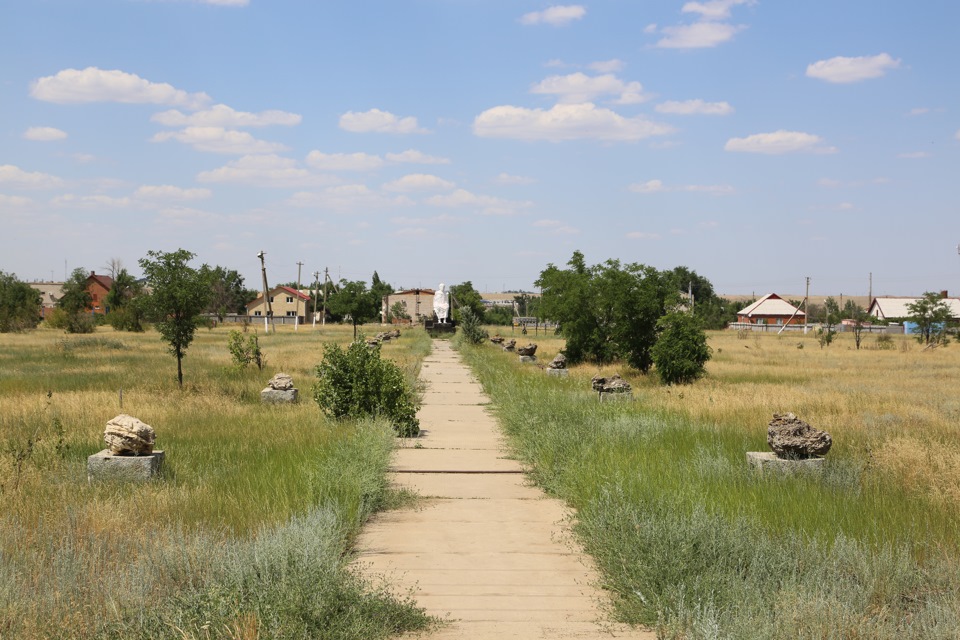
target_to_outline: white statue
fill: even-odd
[[[449,293],[445,289],[444,283],[440,283],[437,291],[435,292],[433,305],[433,309],[439,323],[446,323],[449,318],[449,307],[450,309]]]

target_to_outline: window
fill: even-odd
[[[286,298],[286,302],[289,303],[293,303],[293,297],[291,296],[287,296]]]
[[[259,310],[258,310],[254,312],[255,317],[256,316],[262,316],[262,312]]]
[[[287,317],[294,317],[296,316],[296,312],[294,311],[287,311],[286,314]]]
[[[270,296],[269,299],[270,303],[273,303],[274,301],[274,296]]]

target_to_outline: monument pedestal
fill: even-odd
[[[633,398],[632,391],[625,391],[621,392],[599,392],[600,402],[616,402],[631,401]]]
[[[268,404],[277,404],[296,403],[298,399],[298,389],[278,390],[267,387],[261,391],[261,402]]]
[[[537,361],[536,356],[520,355],[518,360],[522,363],[534,363]]]
[[[565,377],[569,376],[569,370],[565,369],[555,369],[547,368],[546,372],[548,376]]]
[[[782,474],[811,473],[821,472],[825,459],[821,457],[798,459],[781,458],[772,452],[746,452],[746,458],[748,465],[761,473],[769,472]]]
[[[165,456],[164,451],[154,451],[150,454],[137,456],[129,455],[114,455],[109,449],[105,449],[88,457],[88,481],[99,480],[109,480],[142,481],[151,479],[158,474],[162,466]]]

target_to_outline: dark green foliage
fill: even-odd
[[[341,285],[338,291],[333,294],[328,301],[328,307],[333,314],[344,318],[349,317],[352,322],[355,340],[357,337],[357,326],[375,318],[380,310],[381,302],[374,293],[366,288],[366,284],[362,281],[351,281],[341,280]]]
[[[610,260],[602,264],[587,268],[582,252],[576,251],[568,264],[570,269],[561,269],[549,264],[536,283],[543,290],[542,307],[544,316],[558,323],[566,342],[565,354],[571,364],[587,361],[603,364],[621,358],[631,366],[645,372],[653,365],[650,351],[656,340],[656,323],[668,305],[678,301],[679,293],[656,269],[638,264],[621,265],[620,261]]]
[[[235,270],[229,270],[218,265],[212,268],[207,265],[202,265],[200,271],[209,282],[210,290],[210,298],[204,310],[204,312],[216,314],[221,322],[226,314],[245,314],[247,304],[258,297],[257,291],[244,288],[244,278]]]
[[[345,350],[336,344],[325,344],[323,361],[316,368],[317,382],[314,388],[314,398],[326,415],[338,419],[382,416],[389,421],[400,437],[413,437],[419,433],[419,421],[416,416],[416,403],[413,390],[399,367],[391,361],[382,359],[379,346],[367,346],[362,336],[351,344]]]
[[[514,315],[512,309],[508,307],[497,306],[486,309],[483,316],[483,323],[491,325],[508,326],[512,324]]]
[[[371,279],[371,285],[370,289],[373,296],[378,304],[378,309],[384,296],[391,295],[394,291],[393,286],[386,282],[381,280],[376,270],[374,272]]]
[[[182,388],[182,360],[193,339],[197,325],[197,317],[205,310],[210,295],[209,282],[205,274],[187,265],[195,254],[182,249],[172,252],[149,251],[147,257],[140,259],[139,263],[145,274],[151,293],[144,298],[144,308],[148,317],[153,320],[163,339],[169,343],[169,352],[177,358],[178,382]]]
[[[462,320],[461,310],[465,308],[469,308],[477,318],[482,318],[485,310],[480,293],[475,290],[470,280],[465,282],[451,286],[449,289],[451,300],[451,318],[458,323]]]
[[[657,324],[660,334],[652,350],[652,357],[661,381],[666,384],[685,384],[694,382],[705,374],[705,363],[709,360],[711,353],[701,321],[696,317],[686,312],[671,312],[660,319]]]
[[[946,343],[948,339],[946,331],[947,322],[951,319],[950,308],[940,294],[933,292],[926,292],[916,302],[906,305],[911,314],[908,319],[917,325],[917,340],[923,344],[940,343]]]
[[[457,330],[460,339],[472,344],[480,344],[485,342],[489,337],[488,332],[482,328],[480,318],[468,307],[464,307],[460,309],[460,321],[458,325]]]
[[[14,274],[0,272],[0,333],[17,332],[36,327],[40,320],[41,301],[39,293],[27,284],[18,280]]]
[[[228,342],[228,350],[230,351],[233,363],[239,369],[245,369],[248,365],[252,363],[256,365],[261,372],[266,361],[266,357],[260,347],[257,335],[249,335],[245,341],[243,335],[239,330],[233,330],[229,333]]]
[[[137,298],[142,294],[142,285],[122,267],[114,278],[111,288],[106,297],[106,304],[108,309],[107,320],[114,329],[119,330],[137,332],[143,331],[142,321],[143,311]]]
[[[63,286],[63,296],[57,301],[57,305],[66,315],[63,324],[68,333],[91,333],[95,330],[94,320],[89,316],[93,298],[87,289],[88,274],[84,268],[76,268]]]

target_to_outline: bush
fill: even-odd
[[[704,365],[712,355],[700,319],[685,312],[671,312],[660,319],[657,324],[660,334],[652,350],[652,357],[661,381],[666,384],[680,384],[691,383],[705,374]]]
[[[93,333],[97,325],[97,321],[92,314],[81,313],[79,314],[68,314],[66,320],[66,325],[65,329],[67,333],[82,334]]]
[[[256,335],[250,335],[245,341],[240,331],[236,330],[232,330],[229,335],[228,342],[228,348],[231,354],[233,362],[239,369],[243,369],[253,362],[261,372],[266,362],[266,358],[259,345],[258,338]]]
[[[112,310],[106,317],[107,321],[116,331],[143,332],[142,315],[133,305],[127,305]]]
[[[479,317],[468,307],[462,307],[460,310],[460,321],[458,335],[460,341],[464,340],[472,344],[480,344],[485,342],[489,337],[488,332],[482,328]]]
[[[368,346],[361,335],[345,350],[336,344],[325,344],[323,362],[315,368],[318,381],[314,387],[314,398],[325,414],[337,419],[382,416],[390,422],[399,437],[411,437],[419,435],[419,422],[416,416],[416,404],[412,387],[407,382],[400,368],[392,362],[381,359],[380,346]]]

